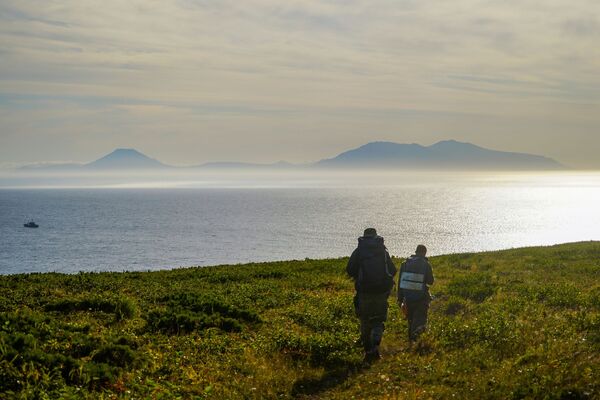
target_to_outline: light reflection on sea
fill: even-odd
[[[600,239],[600,173],[567,173],[533,174],[381,174],[374,178],[364,174],[319,178],[290,175],[269,177],[253,180],[248,177],[222,176],[217,179],[167,180],[153,188],[151,182],[90,189],[0,189],[0,274],[50,271],[69,272],[111,270],[144,270],[196,265],[346,256],[353,250],[357,238],[365,227],[374,225],[384,237],[392,255],[407,256],[419,242],[428,245],[432,254],[490,250],[533,245],[548,245],[563,242]],[[22,224],[27,217],[33,217],[41,226],[37,229],[25,229]]]

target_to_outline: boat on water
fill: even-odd
[[[24,227],[29,228],[37,228],[40,226],[37,224],[32,220],[24,224]]]

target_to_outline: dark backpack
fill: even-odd
[[[393,275],[389,270],[387,263],[387,252],[382,237],[365,237],[359,238],[359,243],[358,248],[360,260],[360,264],[357,283],[359,291],[365,293],[381,293],[388,292],[392,289],[394,284]]]

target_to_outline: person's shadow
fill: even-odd
[[[352,364],[350,365],[346,365],[331,369],[326,370],[324,374],[319,378],[310,377],[298,379],[294,384],[291,391],[291,395],[294,397],[310,395],[316,395],[325,391],[333,388],[343,383],[352,375],[370,367],[368,365],[360,364],[361,365]]]

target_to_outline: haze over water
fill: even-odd
[[[561,173],[521,174],[484,173],[480,174],[388,174],[375,179],[369,175],[320,178],[289,175],[286,179],[273,176],[252,180],[245,176],[224,175],[216,179],[136,183],[134,187],[50,189],[0,189],[0,274],[55,271],[60,272],[96,271],[151,270],[184,266],[347,256],[355,246],[357,238],[368,225],[376,227],[394,256],[406,257],[419,242],[428,245],[431,254],[491,250],[532,245],[549,245],[563,242],[600,239],[600,173]],[[25,229],[22,224],[29,216],[41,225],[38,229]]]

